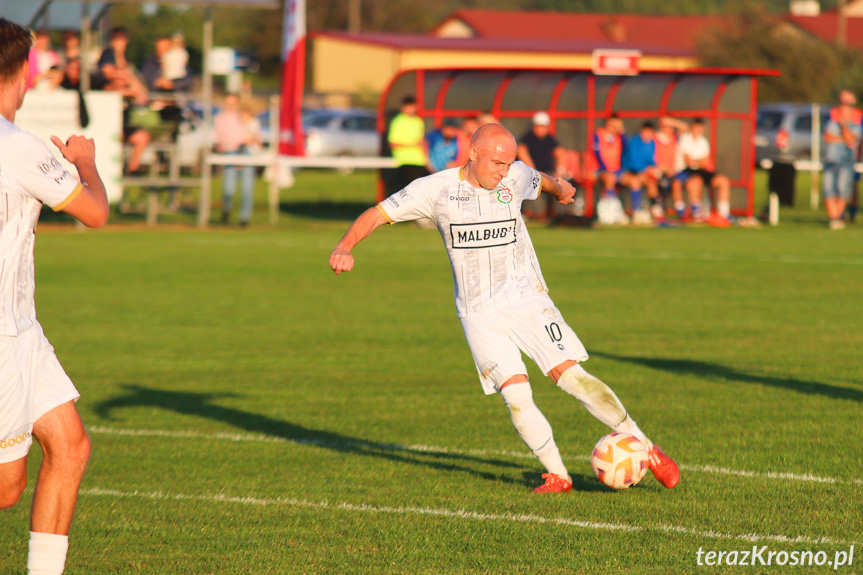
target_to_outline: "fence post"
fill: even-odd
[[[813,166],[820,162],[821,125],[820,124],[820,104],[812,104],[811,158]],[[817,211],[819,202],[818,177],[819,172],[814,166],[810,172],[810,205],[812,210]]]

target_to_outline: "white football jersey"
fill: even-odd
[[[36,225],[44,202],[56,211],[64,209],[82,189],[79,182],[66,170],[43,142],[0,116],[0,253],[2,257],[0,264],[0,336],[14,336],[35,324],[36,316],[34,298],[35,287],[34,272],[34,245]]]
[[[491,311],[499,307],[505,307],[526,296],[549,291],[541,274],[538,260],[521,213],[521,202],[538,198],[541,186],[541,174],[517,160],[511,166],[506,177],[492,190],[474,187],[461,177],[459,168],[448,169],[416,180],[379,204],[378,208],[390,223],[428,218],[435,222],[448,252],[453,274],[455,302],[459,318]]]

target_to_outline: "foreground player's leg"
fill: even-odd
[[[549,375],[556,380],[558,387],[578,399],[592,415],[615,431],[627,433],[636,437],[647,447],[649,454],[650,469],[659,481],[668,488],[676,486],[679,481],[679,470],[676,464],[656,446],[650,440],[640,429],[628,414],[619,399],[607,385],[587,372],[578,364],[571,365],[567,362],[561,366],[566,368],[559,371],[553,370]]]
[[[58,574],[63,573],[68,545],[68,535],[78,494],[78,489],[90,454],[90,442],[73,402],[68,402],[53,409],[39,419],[34,426],[33,435],[40,443],[44,454],[34,494],[31,525],[31,535],[28,559],[29,575]]]
[[[536,493],[551,492],[565,492],[570,490],[572,486],[571,479],[563,463],[558,449],[554,441],[550,424],[534,403],[531,388],[527,381],[506,385],[501,389],[500,394],[509,411],[512,423],[519,436],[549,472],[542,475],[546,480],[545,484],[535,489]]]

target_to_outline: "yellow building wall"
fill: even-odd
[[[537,53],[478,51],[462,52],[452,51],[406,50],[401,55],[399,62],[399,69],[449,68],[472,67],[483,68],[557,68],[564,69],[583,68],[590,69],[592,65],[592,54],[564,53]],[[680,70],[697,67],[698,61],[693,57],[643,56],[640,62],[640,70]]]
[[[353,93],[369,92],[381,93],[399,70],[397,52],[391,48],[330,38],[319,37],[313,39],[312,64],[312,90],[316,92],[346,92]]]
[[[520,68],[555,68],[566,69],[581,68],[590,69],[592,62],[592,54],[540,53],[406,49],[402,51],[392,48],[326,37],[314,38],[312,90],[317,92],[382,93],[399,71],[414,69],[481,68],[515,69]],[[683,70],[698,66],[698,59],[691,57],[643,56],[640,63],[641,70]]]

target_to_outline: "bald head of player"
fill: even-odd
[[[14,121],[15,113],[22,104],[26,91],[29,74],[28,56],[32,43],[32,36],[29,31],[19,25],[4,19],[0,18],[0,114],[9,121]]]
[[[490,190],[494,189],[507,174],[517,155],[517,144],[515,138],[506,128],[499,124],[485,124],[477,129],[471,140],[469,155],[469,160],[465,167],[465,176],[468,182],[475,187],[479,187]]]

